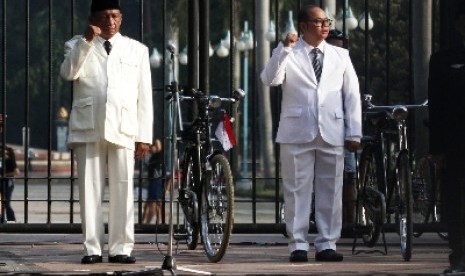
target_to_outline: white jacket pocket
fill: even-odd
[[[121,71],[120,71],[126,82],[126,83],[130,83],[131,81],[135,81],[137,78],[139,70],[136,68],[138,68],[138,64],[133,59],[125,58],[121,58],[120,61]]]
[[[73,104],[71,113],[70,118],[70,128],[73,130],[90,130],[94,129],[93,101],[92,97],[87,97],[89,98],[79,99],[74,101]]]
[[[120,132],[130,136],[134,136],[137,135],[138,129],[137,112],[133,111],[132,111],[128,108],[124,106],[122,108],[121,119]]]

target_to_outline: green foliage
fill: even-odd
[[[409,47],[409,1],[396,0],[390,1],[390,17],[387,19],[387,1],[369,1],[369,12],[374,22],[374,26],[372,30],[365,32],[359,28],[349,33],[350,45],[350,51],[355,68],[360,77],[361,86],[364,93],[368,93],[373,94],[374,102],[379,104],[404,103],[409,103],[410,82]],[[352,8],[355,14],[360,16],[364,11],[364,1],[351,1]],[[368,43],[368,55],[365,55],[365,35],[367,35]],[[365,76],[368,76],[367,85],[365,88]],[[389,27],[389,38],[386,31]],[[368,60],[366,67],[366,57]]]

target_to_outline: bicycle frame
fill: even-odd
[[[376,182],[373,188],[377,189],[384,195],[386,203],[386,213],[390,215],[395,213],[395,218],[399,233],[401,237],[401,251],[405,260],[411,259],[411,249],[413,232],[412,213],[413,206],[410,162],[407,125],[408,109],[427,106],[427,101],[419,105],[410,105],[378,106],[371,103],[371,95],[365,95],[364,102],[365,110],[364,115],[366,120],[374,129],[374,136],[369,136],[364,139],[366,144],[362,153],[364,165],[362,179],[364,183],[363,187],[367,187],[365,181],[370,181],[367,175],[369,167],[374,165],[375,170]],[[371,236],[368,244],[372,245],[377,241],[373,240],[379,236],[379,232]],[[385,216],[388,222],[390,222],[390,216]],[[375,163],[370,165],[371,161]]]
[[[183,123],[180,102],[184,100],[195,100],[199,109],[199,115],[194,122],[193,126],[185,132],[192,134],[194,138],[188,139],[184,138],[189,147],[186,152],[195,148],[195,159],[187,159],[195,176],[193,180],[184,177],[178,184],[189,185],[187,189],[179,189],[179,198],[185,217],[185,224],[190,227],[185,236],[187,241],[189,234],[189,229],[195,234],[195,239],[188,245],[191,250],[196,246],[200,225],[202,226],[202,240],[206,254],[212,262],[218,262],[224,255],[227,248],[232,230],[233,220],[234,193],[232,173],[228,160],[221,153],[215,154],[212,145],[209,110],[220,107],[222,101],[234,103],[238,102],[246,95],[242,89],[234,89],[232,98],[221,98],[217,96],[206,96],[200,91],[192,90],[194,96],[184,96],[175,79],[171,84],[166,87],[169,93],[165,100],[170,100],[172,118],[171,127],[171,170],[169,231],[168,252],[162,264],[163,269],[172,270],[175,266],[175,261],[172,255],[172,247],[175,236],[173,224],[174,202],[174,188],[176,169],[179,169],[177,125],[179,118],[179,128],[183,133]],[[175,47],[170,44],[167,48],[171,54],[173,78],[175,70]],[[195,184],[194,189],[188,189]],[[214,165],[216,171],[211,170]],[[226,227],[223,232],[223,223]],[[204,178],[204,172],[208,176]],[[220,181],[222,176],[224,183]],[[226,203],[220,201],[226,199]],[[217,235],[211,235],[210,231]]]
[[[244,97],[245,92],[240,89],[238,89],[233,92],[233,98],[221,98],[217,96],[206,96],[200,91],[196,90],[192,90],[192,96],[180,95],[179,97],[180,101],[195,101],[198,108],[198,114],[190,126],[185,130],[181,129],[182,133],[182,141],[187,143],[186,148],[190,148],[195,147],[198,154],[198,158],[199,164],[209,164],[209,160],[216,154],[220,153],[220,151],[213,148],[213,139],[211,133],[211,119],[210,111],[220,107],[221,102],[226,102],[235,103]],[[184,126],[181,114],[180,115],[180,124]],[[210,166],[204,168],[204,170],[211,170]]]
[[[378,174],[378,181],[379,186],[386,197],[386,205],[389,211],[390,202],[392,198],[392,194],[395,187],[400,188],[397,180],[395,176],[395,169],[397,166],[399,156],[403,154],[410,156],[408,142],[408,130],[406,120],[408,116],[408,109],[423,107],[427,107],[427,101],[418,105],[405,105],[383,106],[375,105],[371,103],[372,95],[366,94],[364,100],[365,104],[367,107],[366,115],[373,111],[379,115],[377,116],[384,116],[381,120],[385,120],[385,124],[382,126],[375,126],[378,128],[373,144],[377,144],[378,155],[384,158],[381,160],[377,160],[377,164],[382,166],[383,175]],[[394,146],[398,149],[385,149],[390,146]],[[385,135],[391,136],[396,135],[395,140]],[[389,121],[395,122],[395,126],[391,125]],[[395,159],[395,163],[391,162]]]
[[[440,217],[440,203],[441,201],[440,196],[441,168],[435,160],[433,155],[427,154],[415,162],[414,174],[412,181],[412,187],[414,202],[414,216],[417,221],[413,223],[437,223],[441,221]],[[448,236],[448,232],[438,231],[438,236],[447,241]],[[419,238],[423,233],[423,231],[415,229],[414,236]]]
[[[196,249],[199,234],[201,234],[205,252],[210,261],[217,262],[223,257],[227,248],[232,230],[233,220],[234,193],[232,173],[228,161],[221,151],[214,148],[211,127],[211,111],[220,107],[222,102],[237,103],[245,94],[241,89],[233,91],[233,98],[221,98],[217,96],[208,96],[197,90],[191,90],[191,95],[178,94],[178,98],[182,102],[189,101],[195,103],[198,112],[191,124],[181,131],[181,138],[180,142],[185,144],[183,160],[183,176],[179,186],[179,199],[184,215],[184,233],[176,236],[180,239],[185,238],[189,249]],[[180,113],[179,115],[180,126],[184,125]]]

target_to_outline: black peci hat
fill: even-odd
[[[119,0],[92,0],[91,9],[91,13],[92,13],[104,10],[115,9],[121,10],[119,3]]]

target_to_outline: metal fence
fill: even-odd
[[[273,142],[278,123],[280,104],[280,90],[263,87],[258,77],[267,59],[283,33],[297,27],[295,16],[302,5],[312,3],[321,6],[335,19],[336,27],[344,30],[349,42],[348,47],[360,78],[361,93],[372,93],[379,103],[411,102],[426,97],[425,80],[416,81],[414,75],[425,71],[424,61],[437,46],[440,1],[367,0],[363,1],[333,0],[298,1],[294,0],[191,0],[132,0],[121,2],[124,17],[122,32],[145,43],[151,50],[151,59],[155,109],[154,136],[164,139],[165,153],[170,151],[169,115],[165,87],[175,76],[184,87],[198,88],[211,94],[229,95],[234,88],[241,87],[248,92],[247,98],[237,115],[238,120],[235,127],[239,142],[238,147],[229,153],[236,183],[235,231],[264,232],[284,231],[280,219],[281,190],[280,186],[278,145]],[[2,21],[1,35],[2,83],[1,113],[5,115],[2,145],[14,147],[22,174],[17,177],[12,202],[19,224],[0,224],[0,231],[31,232],[80,232],[78,192],[73,154],[66,146],[67,114],[71,104],[71,85],[58,78],[58,70],[63,58],[63,43],[74,35],[82,32],[86,23],[91,0],[3,0],[0,9]],[[153,231],[153,225],[141,225],[141,216],[145,200],[146,183],[142,163],[137,161],[135,179],[136,232]],[[166,52],[167,42],[175,44],[178,50],[174,73]],[[193,110],[186,106],[182,113],[188,120]],[[167,154],[165,171],[169,172],[171,161]],[[181,218],[178,214],[179,208],[175,208],[175,222]],[[159,225],[159,231],[167,231],[166,225]],[[415,59],[416,51],[424,52]],[[418,14],[418,6],[425,8]],[[425,27],[418,20],[428,23]],[[421,41],[414,40],[420,35]]]

